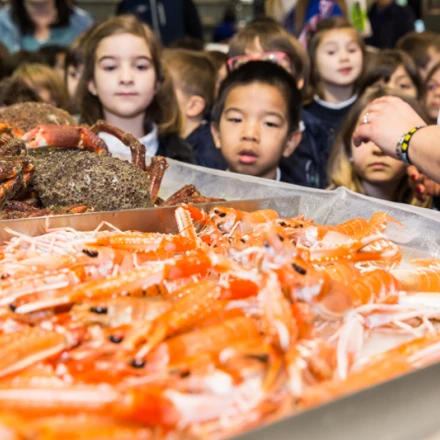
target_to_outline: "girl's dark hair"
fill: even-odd
[[[362,94],[368,88],[381,79],[387,84],[393,74],[399,66],[402,66],[412,81],[417,91],[417,98],[420,98],[423,94],[424,90],[424,86],[416,65],[412,58],[404,51],[396,49],[388,49],[380,51],[378,54],[371,55],[368,65],[366,66],[366,70],[359,84],[359,94]]]
[[[35,31],[35,26],[33,22],[29,16],[24,5],[24,0],[11,0],[11,15],[14,22],[16,23],[20,30],[21,34],[31,34]],[[55,6],[57,10],[57,21],[50,26],[54,28],[57,27],[66,26],[69,24],[69,20],[72,10],[69,6],[68,0],[55,0]]]
[[[212,122],[219,125],[227,98],[232,90],[236,87],[249,85],[255,83],[271,86],[277,88],[285,100],[287,111],[289,133],[295,132],[299,127],[301,103],[301,96],[296,85],[295,79],[285,69],[278,65],[267,61],[252,61],[243,65],[229,74],[221,84],[217,100],[214,105],[212,113]]]
[[[78,92],[80,100],[80,122],[92,125],[99,119],[104,119],[103,108],[98,96],[93,95],[88,88],[88,83],[94,79],[96,56],[97,48],[102,40],[113,35],[130,34],[143,38],[146,42],[150,51],[153,65],[156,75],[156,92],[153,100],[146,110],[144,121],[144,133],[150,133],[153,123],[157,124],[159,135],[177,134],[181,131],[182,119],[174,91],[171,77],[162,64],[160,43],[150,27],[138,20],[134,15],[122,15],[110,19],[95,27],[88,36],[85,48],[84,57],[85,62],[84,69],[78,88]]]
[[[322,95],[320,88],[320,76],[317,69],[316,56],[317,50],[323,39],[326,32],[334,30],[341,30],[343,29],[352,30],[363,55],[363,59],[365,59],[366,49],[364,41],[356,30],[345,18],[339,17],[334,17],[320,22],[317,26],[316,32],[313,33],[308,41],[308,49],[311,65],[311,75],[310,77],[311,95],[315,94]],[[354,86],[354,91],[357,91],[360,78],[362,78],[362,72],[359,79]],[[365,67],[365,61],[362,66]]]

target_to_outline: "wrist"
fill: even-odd
[[[418,125],[409,130],[409,131],[401,136],[396,146],[396,157],[400,160],[409,165],[412,165],[412,162],[410,158],[410,149],[411,141],[413,141],[413,138],[421,129],[426,127],[426,125]]]

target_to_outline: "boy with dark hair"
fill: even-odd
[[[282,158],[291,156],[301,139],[301,134],[299,130],[301,99],[295,80],[286,70],[278,65],[265,61],[251,61],[231,72],[221,85],[218,98],[213,108],[211,128],[217,148],[221,150],[230,171],[260,177],[291,183],[290,178],[282,172],[279,166]]]

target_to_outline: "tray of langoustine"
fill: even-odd
[[[359,217],[340,207],[357,206],[344,198],[327,209],[326,220],[300,215],[301,201],[296,197],[113,213],[113,220],[93,213],[62,218],[10,221],[5,228],[0,263],[0,438],[170,438],[290,438],[293,434],[303,438],[423,438],[438,429],[435,382],[439,379],[440,334],[437,329],[440,262],[436,259],[438,221],[415,212],[362,200],[363,210],[367,203],[372,215]],[[21,222],[39,225],[19,230]]]

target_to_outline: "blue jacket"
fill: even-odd
[[[326,169],[328,158],[330,153],[331,145],[327,131],[322,125],[321,121],[316,118],[305,110],[301,110],[301,118],[304,125],[304,129],[302,133],[302,138],[300,143],[292,155],[287,158],[281,158],[280,167],[282,174],[286,176],[285,181],[298,185],[323,189],[327,187]]]
[[[160,38],[163,44],[167,45],[175,40],[183,38],[186,36],[201,40],[203,39],[203,33],[201,24],[197,10],[192,0],[121,0],[117,8],[117,14],[134,14],[142,21],[149,25]]]
[[[41,43],[34,38],[31,34],[22,35],[19,28],[13,21],[11,15],[11,6],[7,5],[0,9],[0,42],[4,44],[11,54],[20,50],[37,51],[43,46],[48,45],[58,45],[68,47],[76,37],[89,28],[93,23],[92,17],[85,11],[76,7],[72,8],[68,26],[57,27],[51,28],[50,36],[48,40]]]

